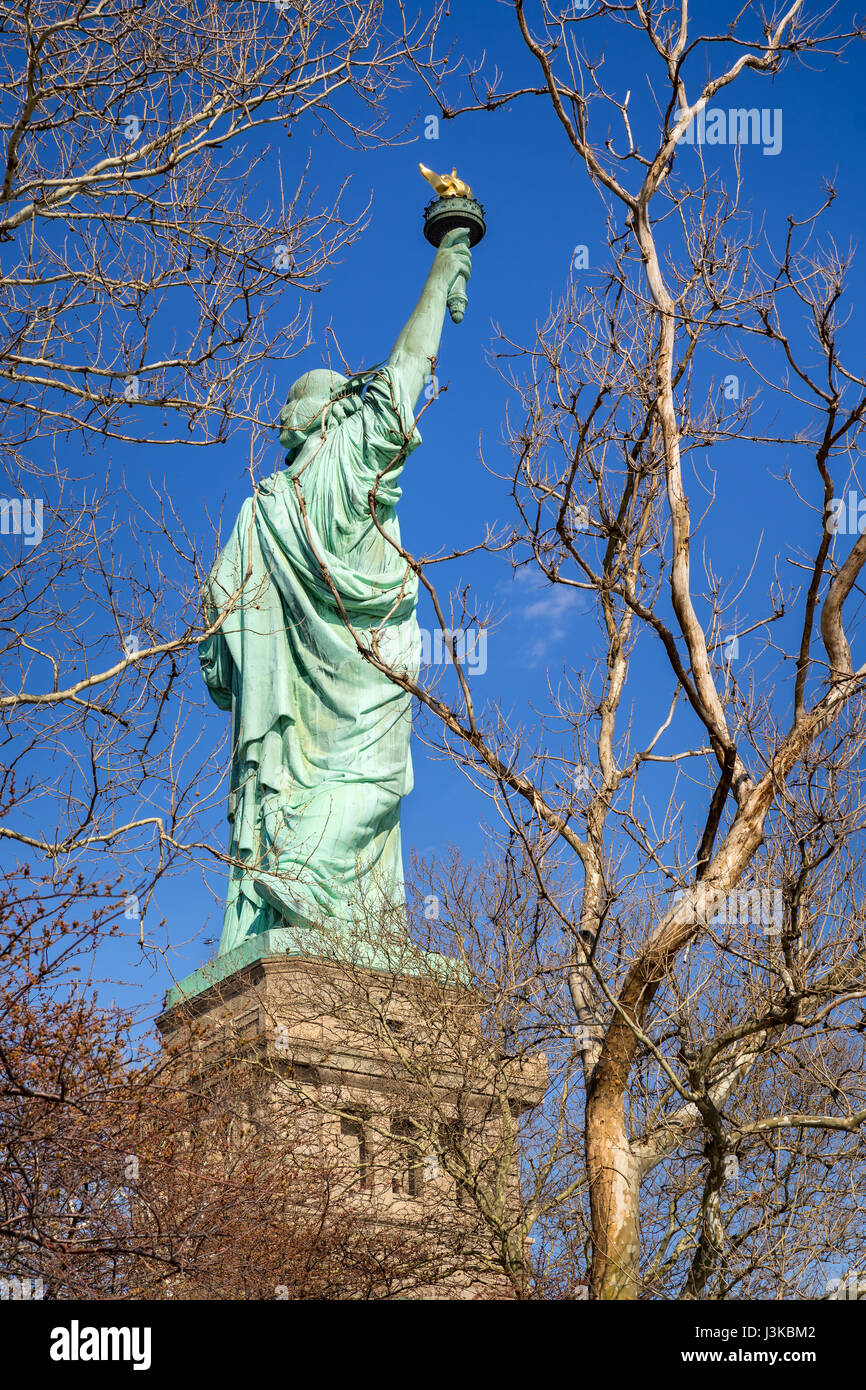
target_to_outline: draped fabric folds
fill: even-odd
[[[219,630],[199,646],[203,675],[216,705],[232,713],[232,763],[228,813],[232,861],[220,954],[280,922],[253,882],[263,869],[280,874],[291,902],[282,917],[301,925],[331,920],[351,924],[355,903],[369,888],[399,907],[404,898],[399,819],[401,799],[412,789],[410,697],[362,657],[339,609],[365,640],[378,629],[382,656],[393,666],[417,675],[420,643],[416,619],[417,578],[400,555],[396,509],[402,465],[421,440],[397,373],[388,365],[357,379],[305,430],[285,421],[281,439],[289,451],[287,467],[264,481],[243,507],[205,586],[209,621],[227,613]],[[369,497],[375,488],[377,527],[371,517]]]

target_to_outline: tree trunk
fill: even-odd
[[[590,1289],[591,1299],[614,1300],[637,1299],[639,1290],[639,1171],[626,1134],[622,1094],[612,1095],[609,1087],[596,1085],[590,1090],[586,1120],[586,1157],[589,1177],[593,1250]]]

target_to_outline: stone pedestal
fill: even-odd
[[[287,1115],[313,1162],[334,1163],[343,1199],[356,1205],[359,1219],[411,1230],[444,1252],[443,1276],[424,1293],[431,1297],[514,1297],[514,1285],[502,1271],[501,1243],[512,1240],[510,1262],[518,1262],[523,1240],[519,1227],[516,1134],[520,1115],[541,1102],[547,1081],[544,1055],[520,1062],[500,1056],[486,1034],[478,996],[462,981],[455,962],[421,953],[404,941],[392,949],[360,947],[353,962],[309,953],[309,942],[286,929],[249,940],[235,952],[206,966],[170,991],[158,1023],[165,1044],[203,1081],[218,1068],[246,1068],[256,1079],[254,1108]]]

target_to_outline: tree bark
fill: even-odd
[[[633,1300],[639,1296],[639,1202],[640,1172],[626,1133],[622,1092],[617,1096],[603,1074],[599,1085],[598,1072],[588,1098],[586,1122],[586,1157],[590,1191],[593,1255],[590,1282],[590,1298],[596,1300]]]

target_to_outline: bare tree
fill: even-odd
[[[749,228],[736,147],[727,179],[707,168],[696,126],[718,118],[710,103],[746,72],[773,77],[801,53],[836,55],[861,29],[833,32],[798,0],[761,22],[749,5],[718,33],[694,34],[685,6],[593,5],[590,12],[513,0],[514,19],[539,81],[516,89],[472,69],[468,105],[431,83],[430,94],[450,116],[547,96],[558,127],[609,211],[609,251],[602,276],[587,287],[577,278],[530,345],[500,337],[518,407],[509,431],[517,521],[513,563],[593,601],[599,638],[576,667],[567,662],[538,729],[514,726],[502,712],[476,709],[465,664],[455,652],[456,697],[397,668],[389,672],[441,725],[449,753],[493,803],[503,823],[501,883],[518,867],[545,920],[544,932],[509,919],[507,898],[497,923],[516,943],[546,942],[533,980],[555,971],[569,1009],[552,1036],[570,1035],[583,1069],[583,1114],[569,1128],[583,1136],[583,1183],[567,1162],[545,1237],[545,1254],[587,1250],[594,1299],[816,1294],[843,1250],[861,1267],[864,1232],[856,1189],[862,1174],[863,1076],[862,723],[864,666],[851,657],[857,629],[852,604],[866,550],[862,535],[850,546],[832,524],[862,448],[866,382],[844,359],[846,258],[814,237],[819,215],[789,224],[775,255]],[[767,584],[738,579],[714,522],[714,479],[707,453],[734,444],[797,454],[781,480],[802,506],[812,549],[782,557]],[[591,32],[645,51],[655,111],[634,113],[628,93],[603,87],[601,61],[587,53]],[[713,373],[718,360],[744,365],[753,392],[726,392]],[[754,113],[722,110],[733,146],[749,138]],[[449,602],[436,596],[425,561],[408,555],[447,630]],[[641,676],[651,643],[668,674],[661,694]],[[551,1103],[560,1112],[572,1082],[564,1059]],[[784,424],[762,427],[755,408],[757,391]],[[355,636],[368,660],[388,671],[377,643]],[[705,573],[698,588],[691,553],[702,535]],[[748,642],[751,659],[744,679],[734,653]],[[561,948],[550,944],[550,915],[556,920]]]
[[[86,963],[92,947],[70,921],[66,949],[39,971],[39,988],[3,996],[3,1043],[0,1049],[0,1258],[4,1296],[132,1300],[143,1298],[383,1299],[438,1284],[444,1260],[425,1231],[362,1222],[345,1156],[310,1150],[302,1119],[284,1097],[278,1114],[259,1103],[262,1079],[241,1051],[233,1058],[222,1052],[217,1068],[202,1070],[189,1050],[129,1056],[130,1015],[97,1006],[87,990],[69,985],[76,961]],[[5,967],[34,917],[19,910],[18,930],[3,942]]]
[[[278,332],[265,318],[287,290],[317,291],[328,264],[362,226],[363,210],[344,218],[339,189],[318,203],[303,142],[316,129],[349,143],[371,144],[383,137],[386,92],[396,83],[404,46],[428,37],[423,33],[387,38],[381,0],[311,0],[302,4],[220,4],[213,0],[177,5],[161,0],[29,0],[0,8],[4,37],[0,86],[5,152],[0,210],[0,240],[5,244],[0,369],[5,386],[2,421],[6,449],[58,435],[208,444],[225,438],[237,419],[273,421],[260,369],[303,347],[308,316],[300,294]],[[163,432],[166,412],[183,427],[179,436]]]
[[[383,0],[304,0],[299,4],[156,0],[29,0],[0,7],[0,127],[3,143],[0,201],[0,419],[3,441],[0,739],[0,840],[7,855],[0,954],[4,975],[0,1075],[3,1274],[23,1270],[20,1255],[31,1247],[67,1294],[158,1286],[204,1207],[172,1205],[151,1169],[152,1225],[121,1223],[119,1163],[130,1144],[130,1116],[145,1099],[127,1075],[123,1057],[133,1019],[93,999],[107,941],[129,934],[146,954],[165,945],[153,908],[154,885],[178,864],[225,862],[210,822],[229,754],[206,738],[194,648],[207,632],[199,592],[214,553],[218,518],[183,518],[155,476],[142,485],[141,455],[124,448],[173,444],[214,447],[241,436],[251,469],[276,428],[277,372],[312,340],[310,306],[335,259],[365,224],[365,194],[346,211],[348,178],[323,187],[311,139],[358,149],[401,137],[387,120],[388,93],[400,85],[407,52],[428,44],[440,17],[436,3],[419,26],[404,26]],[[207,1226],[218,1233],[235,1200],[227,1177]],[[324,1221],[327,1175],[318,1173],[304,1198]],[[189,1283],[189,1289],[218,1288],[214,1254]],[[382,1244],[364,1267],[345,1279],[356,1292],[373,1279]],[[178,1228],[173,1244],[158,1244],[170,1207]],[[202,1172],[194,1201],[206,1200]],[[124,479],[116,457],[131,460]]]

